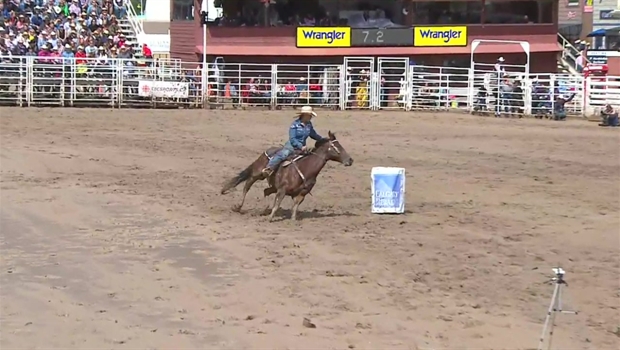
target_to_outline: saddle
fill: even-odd
[[[303,152],[299,150],[295,150],[293,154],[292,154],[288,157],[281,163],[279,167],[283,168],[307,156],[308,154]],[[275,148],[269,150],[265,152],[265,155],[270,159],[279,151],[283,148]]]

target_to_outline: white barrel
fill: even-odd
[[[394,167],[373,167],[371,173],[372,204],[371,213],[383,213],[402,214],[405,210],[405,169]]]

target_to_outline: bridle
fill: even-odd
[[[336,145],[338,142],[338,140],[328,140],[329,144],[329,145],[327,152],[327,154],[330,150],[334,150],[340,156],[341,152]],[[304,188],[306,185],[306,178],[304,174],[303,174],[295,162],[292,163],[292,164],[300,177],[304,184]],[[317,153],[313,151],[307,153],[313,155],[314,155],[320,158],[324,161],[327,162],[327,157],[323,155]]]
[[[329,146],[327,150],[327,153],[331,150],[335,151],[339,156],[341,154],[341,152],[336,145],[336,144],[340,144],[338,140],[328,140]],[[317,156],[325,160],[326,160],[326,157],[317,153],[314,152],[314,150],[310,152],[309,153]]]

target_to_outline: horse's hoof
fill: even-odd
[[[240,213],[241,211],[241,206],[237,205],[235,205],[232,207],[232,211],[235,212]]]

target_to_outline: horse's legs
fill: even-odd
[[[275,213],[276,213],[280,206],[282,201],[286,194],[286,192],[284,189],[280,189],[277,193],[274,199],[274,204],[271,213],[268,220],[273,221],[274,219]]]
[[[269,201],[268,197],[272,194],[277,193],[277,189],[276,191],[275,187],[269,187],[265,189],[264,190],[264,198],[266,203],[266,207],[262,215],[268,215],[270,212],[271,206],[269,205]]]
[[[305,195],[299,195],[294,198],[294,204],[293,206],[291,219],[294,220],[298,219],[297,218],[297,215],[298,209],[301,204],[304,200],[305,199]]]
[[[238,212],[240,212],[245,200],[246,196],[250,189],[253,185],[260,177],[261,176],[257,177],[251,177],[247,180],[246,181],[243,190],[242,199],[240,204],[233,206],[233,211]]]

